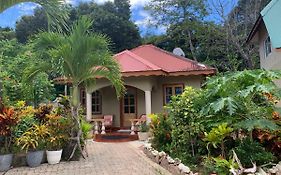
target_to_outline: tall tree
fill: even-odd
[[[216,11],[218,15],[219,15],[223,25],[224,32],[227,34],[225,38],[228,44],[234,46],[237,51],[239,55],[243,60],[243,62],[247,68],[252,69],[257,67],[257,59],[258,57],[257,52],[257,48],[251,45],[245,45],[245,41],[249,33],[255,22],[260,14],[260,12],[264,7],[270,0],[239,0],[237,4],[234,1],[212,0],[213,7]],[[227,14],[227,7],[233,9]]]
[[[77,139],[77,144],[82,152],[80,141],[80,139],[82,132],[78,113],[79,101],[79,86],[83,84],[88,88],[95,84],[97,77],[102,77],[107,79],[112,83],[116,90],[117,95],[120,96],[124,88],[121,76],[119,64],[113,58],[109,48],[108,40],[104,36],[90,32],[89,30],[93,23],[89,18],[84,17],[80,19],[73,25],[69,34],[46,32],[39,34],[36,42],[37,49],[45,51],[50,54],[53,59],[52,63],[50,64],[43,62],[37,66],[31,71],[30,78],[37,74],[39,71],[53,70],[60,73],[68,79],[72,81],[72,102],[73,108],[72,115],[76,122],[78,128],[77,132],[73,133],[73,137]],[[76,146],[73,152],[74,153]]]
[[[76,15],[79,16],[83,15],[87,15],[94,20],[92,27],[93,31],[107,35],[111,39],[112,43],[112,50],[116,53],[124,50],[133,48],[141,44],[141,38],[137,27],[130,19],[131,15],[129,2],[126,0],[117,0],[114,2],[108,2],[104,4],[100,5],[93,3],[84,3],[80,4],[76,10]]]
[[[47,17],[45,13],[42,8],[37,8],[32,16],[24,16],[16,23],[16,27],[15,29],[17,40],[22,43],[26,43],[30,37],[42,31],[46,31],[48,30],[48,26]]]
[[[172,25],[176,25],[181,28],[181,34],[183,38],[184,36],[185,44],[189,44],[189,49],[194,60],[197,60],[195,47],[194,46],[194,29],[195,31],[194,25],[198,22],[202,21],[205,16],[206,16],[207,12],[205,4],[207,2],[204,0],[164,0],[166,1],[160,0],[152,0],[146,7],[152,14],[153,18],[156,20],[158,25],[164,25],[168,27]]]
[[[0,26],[0,41],[3,40],[11,40],[15,38],[15,32],[10,28],[1,28]]]

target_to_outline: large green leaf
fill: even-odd
[[[276,123],[270,120],[266,119],[247,119],[245,120],[240,122],[235,125],[237,127],[235,128],[240,128],[245,129],[249,131],[253,130],[254,129],[262,129],[277,130],[278,128],[280,129],[278,125],[276,125]]]

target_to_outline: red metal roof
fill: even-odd
[[[138,76],[147,75],[145,76],[154,75],[192,75],[190,74],[197,75],[208,75],[216,73],[216,69],[209,67],[205,65],[189,59],[175,55],[174,54],[161,49],[155,46],[151,45],[143,45],[131,50],[126,50],[114,56],[118,61],[121,66],[121,69],[123,76]]]

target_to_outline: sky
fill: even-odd
[[[164,26],[156,28],[149,25],[149,20],[150,22],[152,18],[150,14],[146,11],[144,9],[145,4],[149,2],[149,0],[130,0],[131,6],[132,16],[132,20],[139,28],[142,36],[148,34],[160,34],[165,33],[166,29]],[[18,20],[24,15],[32,15],[35,8],[39,6],[34,3],[29,2],[25,3],[21,3],[14,6],[8,9],[1,13],[0,14],[0,27],[9,27],[14,28],[17,20]],[[68,3],[70,3],[74,5],[78,5],[81,2],[88,2],[92,0],[64,0]],[[218,20],[216,16],[217,15],[213,15],[209,17],[209,19],[214,20]],[[109,0],[93,0],[98,3],[103,3]],[[114,0],[110,0],[108,1],[112,1]]]

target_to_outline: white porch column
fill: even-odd
[[[151,113],[151,108],[152,104],[151,97],[151,91],[145,91],[145,107],[147,119],[147,123],[150,123],[151,121],[149,117],[148,117]]]
[[[87,121],[90,121],[92,118],[92,94],[91,93],[87,93],[86,96],[86,111],[87,117],[86,115]]]

